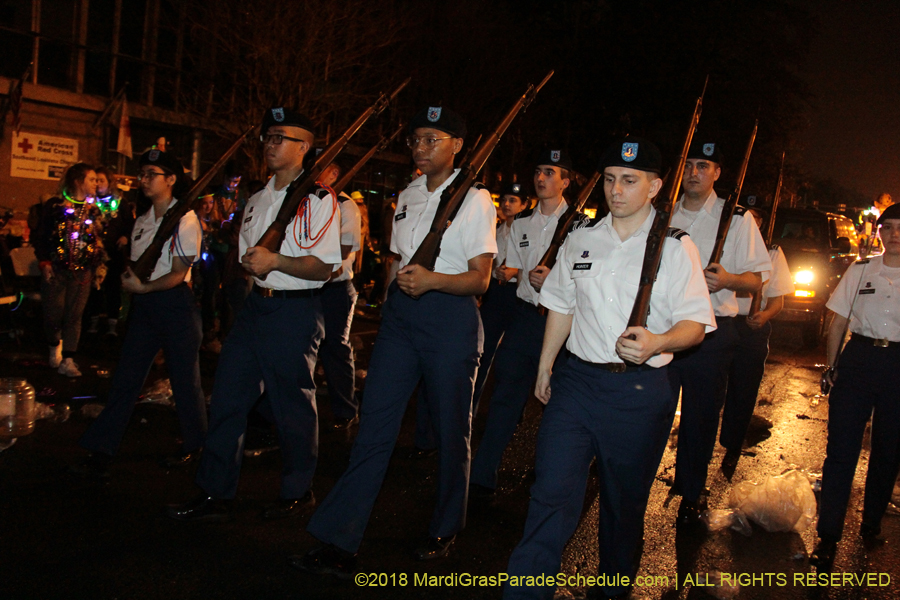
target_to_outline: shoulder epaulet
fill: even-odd
[[[746,213],[747,209],[744,207],[740,205],[736,206],[733,214],[736,216],[742,216]]]
[[[318,188],[314,193],[318,198],[323,199],[330,194],[329,190],[322,188]]]
[[[868,264],[870,261],[869,257],[864,259],[861,259],[857,260],[855,264]]]
[[[534,208],[530,208],[524,210],[520,212],[515,216],[515,220],[526,218],[531,216],[534,212]]]
[[[573,219],[569,227],[569,231],[570,233],[576,230],[588,227],[591,223],[591,219],[585,213],[578,212]]]
[[[338,193],[338,200],[342,203],[348,201],[352,201],[351,197],[341,192],[342,193]]]
[[[667,231],[667,237],[675,238],[680,240],[684,236],[688,235],[688,232],[682,229],[677,228],[673,227],[669,227]]]
[[[471,186],[478,190],[486,190],[487,188],[485,185],[479,182],[476,182]]]
[[[769,246],[769,250],[774,251],[778,250],[781,247],[777,244],[772,244]]]

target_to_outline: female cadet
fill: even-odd
[[[128,329],[105,408],[78,443],[92,453],[73,471],[96,476],[108,476],[108,463],[117,452],[141,388],[156,355],[161,347],[164,351],[181,427],[182,453],[164,460],[164,466],[169,468],[195,460],[204,442],[207,426],[204,398],[200,385],[199,350],[201,339],[201,322],[192,293],[187,283],[190,279],[191,266],[200,249],[201,229],[196,213],[190,210],[181,219],[175,232],[166,242],[148,283],[141,282],[128,267],[122,278],[123,289],[134,294]],[[154,149],[141,155],[139,179],[143,193],[152,203],[151,208],[137,218],[132,234],[131,260],[137,260],[151,243],[167,210],[177,202],[172,193],[178,193],[183,169],[178,160],[170,154]]]
[[[516,269],[506,267],[506,257],[507,243],[512,224],[517,214],[521,213],[528,205],[528,198],[523,185],[513,182],[505,185],[500,194],[500,212],[503,219],[496,228],[496,236],[498,251],[495,257],[489,287],[482,300],[480,311],[484,329],[484,350],[477,375],[473,397],[473,418],[477,414],[478,406],[496,352],[515,311],[517,281],[515,277]]]
[[[892,488],[900,466],[900,402],[895,379],[900,366],[900,205],[892,205],[883,212],[877,222],[884,251],[882,255],[858,261],[847,270],[826,306],[835,313],[829,330],[827,351],[828,367],[823,377],[823,386],[833,385],[829,400],[828,436],[817,531],[820,539],[809,562],[821,570],[830,570],[842,532],[857,463],[867,422],[872,416],[871,445],[860,534],[866,540],[871,540],[880,534],[880,523],[891,497]],[[848,319],[851,337],[838,358]]]
[[[462,149],[466,128],[463,119],[445,107],[429,107],[412,118],[407,140],[416,166],[423,174],[400,194],[393,223],[392,251],[401,255],[401,267],[383,308],[382,321],[373,352],[361,410],[360,429],[351,453],[350,465],[310,521],[307,530],[327,544],[290,560],[294,566],[313,573],[331,573],[347,577],[354,571],[356,553],[385,474],[409,398],[421,379],[427,384],[430,408],[439,442],[440,460],[437,500],[426,542],[414,552],[419,561],[443,557],[465,523],[470,454],[469,448],[473,386],[484,339],[475,296],[487,291],[495,247],[495,210],[488,191],[470,188],[459,212],[445,233],[434,271],[408,263],[429,230],[442,193],[458,171],[453,168],[454,156]]]
[[[776,245],[768,249],[773,268],[770,278],[764,282],[760,291],[762,298],[759,311],[750,316],[752,300],[750,293],[737,293],[738,317],[735,321],[737,336],[736,350],[729,369],[728,384],[719,440],[726,450],[722,468],[730,477],[737,465],[746,433],[753,414],[769,348],[768,343],[772,328],[771,321],[784,307],[784,295],[794,293],[794,287],[791,273],[782,249]],[[761,231],[763,219],[760,209],[748,209]]]
[[[49,347],[49,364],[61,374],[77,378],[81,373],[73,359],[80,340],[82,317],[94,279],[94,271],[102,259],[100,212],[95,205],[96,177],[94,168],[82,162],[68,168],[63,178],[59,196],[48,200],[43,210],[36,237],[35,252],[40,263],[44,329]]]

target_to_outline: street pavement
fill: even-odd
[[[85,334],[80,358],[84,377],[70,380],[49,369],[35,319],[26,320],[22,344],[4,338],[0,345],[0,375],[27,378],[41,395],[38,401],[71,405],[73,415],[66,422],[39,421],[34,431],[0,454],[0,599],[94,598],[99,599],[210,598],[330,598],[463,599],[500,598],[500,587],[466,586],[467,577],[503,574],[511,551],[521,536],[533,474],[534,439],[540,422],[540,405],[532,399],[504,460],[497,499],[490,505],[470,505],[468,524],[445,559],[427,563],[414,562],[410,551],[425,537],[434,499],[438,459],[411,459],[406,453],[413,445],[415,399],[411,401],[384,485],[373,512],[359,556],[360,582],[310,576],[290,568],[286,558],[312,549],[317,543],[304,529],[309,514],[278,522],[263,522],[258,512],[278,497],[280,458],[277,452],[244,460],[233,523],[214,525],[184,524],[161,516],[164,505],[187,500],[197,493],[191,469],[165,471],[157,463],[177,449],[178,422],[171,406],[139,403],[108,481],[96,481],[69,474],[66,468],[85,456],[75,443],[91,420],[80,411],[85,404],[103,403],[111,380],[97,373],[114,370],[119,344]],[[845,530],[834,567],[839,579],[810,588],[808,554],[816,544],[814,525],[800,533],[769,533],[755,525],[749,537],[728,529],[710,533],[702,527],[673,527],[679,499],[670,496],[678,427],[677,419],[650,497],[640,575],[654,579],[631,592],[634,599],[730,597],[727,590],[703,585],[717,571],[743,582],[734,598],[900,599],[900,558],[891,547],[900,541],[900,520],[893,509],[883,522],[883,543],[866,549],[858,535],[867,450],[860,459]],[[723,453],[718,446],[709,476],[710,508],[725,508],[732,485],[798,469],[814,481],[821,472],[826,440],[827,399],[816,397],[822,350],[802,350],[797,330],[788,324],[776,324],[769,362],[751,432],[731,482],[719,468]],[[346,466],[355,430],[343,435],[331,432],[326,386],[319,389],[320,459],[313,490],[323,500]],[[597,482],[592,474],[580,526],[564,553],[562,573],[589,575],[596,573]],[[377,329],[377,312],[366,308],[354,321],[353,333],[358,349],[358,367],[364,371]],[[211,391],[216,355],[201,353],[204,390]],[[476,415],[472,449],[477,449],[490,401]],[[558,590],[557,598],[592,597],[590,591],[578,585]],[[856,584],[864,573],[881,573],[881,587]],[[152,368],[149,383],[166,377],[164,364]]]

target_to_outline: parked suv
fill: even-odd
[[[775,319],[781,321],[800,322],[804,346],[815,347],[826,333],[826,303],[849,265],[858,258],[857,233],[851,220],[845,216],[813,209],[783,208],[777,211],[772,243],[782,247],[790,269],[796,289],[794,295],[786,297],[784,308]]]

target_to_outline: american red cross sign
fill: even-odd
[[[30,145],[28,138],[23,138],[21,142],[17,146],[22,149],[22,154],[27,154],[29,150],[34,147],[31,143]]]

